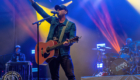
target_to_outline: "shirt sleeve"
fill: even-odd
[[[76,37],[76,25],[73,23],[71,26],[69,37],[69,39],[71,39],[75,37]],[[70,43],[70,47],[72,44],[74,43]]]
[[[52,17],[53,16],[48,15],[35,1],[33,4],[32,2],[32,5],[37,12],[44,18],[48,18],[46,21],[50,23],[51,23]]]

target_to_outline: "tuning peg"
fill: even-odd
[[[80,36],[79,38],[80,40],[82,36]]]

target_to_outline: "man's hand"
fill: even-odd
[[[34,0],[28,0],[32,3],[34,3]]]
[[[65,46],[69,46],[70,45],[68,41],[70,39],[65,39],[68,40],[64,42],[63,45]]]

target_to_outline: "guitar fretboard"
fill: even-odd
[[[58,48],[62,45],[63,45],[64,42],[60,42],[62,43],[59,43],[49,48],[51,50],[56,49],[54,48]]]
[[[49,47],[49,51],[54,49],[57,48],[58,48],[62,45],[63,45],[64,42],[60,42],[62,43],[59,43],[51,47]],[[74,42],[74,39],[77,41],[78,41],[78,38],[80,37],[76,37],[76,38],[73,38],[67,41],[70,43]],[[77,39],[77,40],[76,40],[76,39]]]

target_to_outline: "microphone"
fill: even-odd
[[[55,14],[59,14],[59,12],[57,11],[51,11],[51,13]]]

